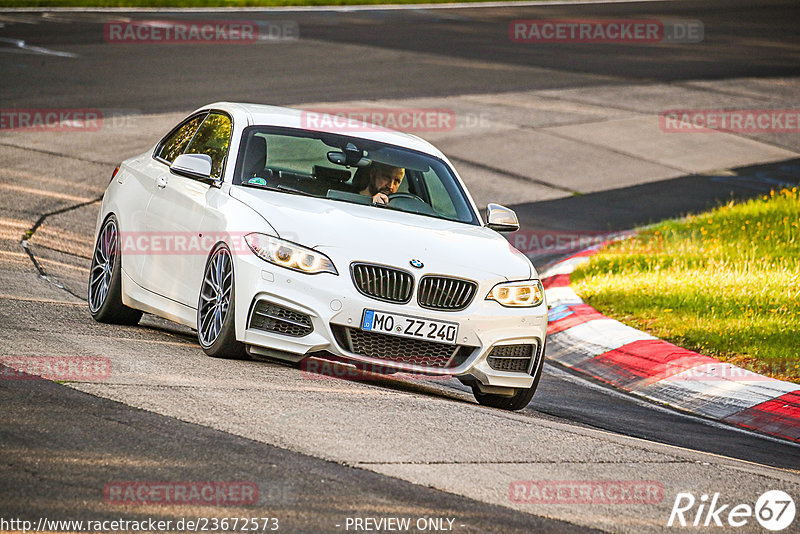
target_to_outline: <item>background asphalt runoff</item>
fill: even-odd
[[[6,54],[3,58],[4,83],[0,91],[2,106],[121,108],[144,113],[191,109],[205,103],[222,100],[271,103],[285,105],[309,102],[436,96],[542,89],[560,89],[635,82],[674,82],[731,78],[795,76],[799,67],[796,22],[800,17],[800,6],[790,0],[752,2],[747,0],[682,1],[521,7],[339,12],[320,12],[126,13],[4,14],[0,37],[25,40],[29,44],[80,55],[76,60],[43,55]],[[700,20],[706,33],[702,43],[650,45],[520,44],[508,40],[508,25],[512,20],[580,17]],[[238,20],[297,23],[301,40],[287,42],[263,41],[257,45],[110,45],[104,42],[103,23],[118,20]]]
[[[101,194],[112,168],[122,159],[148,148],[185,112],[211,101],[234,100],[289,104],[367,100],[385,103],[426,96],[433,102],[473,102],[497,112],[498,101],[546,96],[585,108],[592,95],[606,95],[593,105],[640,113],[650,95],[688,89],[725,103],[747,96],[749,105],[795,107],[800,45],[794,37],[800,8],[793,2],[686,2],[597,5],[305,13],[175,14],[173,18],[289,20],[299,23],[300,41],[249,46],[109,45],[103,42],[103,23],[127,15],[99,13],[0,14],[0,37],[77,56],[61,57],[0,44],[0,108],[83,107],[116,110],[123,115],[163,114],[109,138],[5,133],[0,136],[2,211],[0,229],[0,337],[4,355],[106,355],[118,370],[110,384],[72,384],[73,388],[34,380],[0,382],[3,410],[0,431],[6,461],[0,465],[0,516],[114,517],[120,510],[102,503],[102,486],[112,480],[257,480],[262,497],[257,511],[280,510],[288,531],[337,531],[335,521],[349,515],[451,515],[466,524],[465,532],[513,532],[595,527],[616,531],[660,530],[665,523],[675,490],[728,491],[748,500],[766,489],[782,488],[798,496],[799,447],[714,425],[630,398],[549,365],[531,406],[516,416],[477,407],[460,383],[385,379],[303,381],[296,370],[267,362],[217,362],[204,358],[190,331],[149,316],[136,328],[96,326],[76,296],[83,296],[97,204],[78,207]],[[758,195],[777,183],[797,183],[798,160],[790,154],[753,165],[723,165],[720,172],[702,172],[700,167],[617,185],[564,180],[578,195],[526,186],[531,200],[513,203],[525,228],[619,229],[707,208],[730,198]],[[510,19],[576,17],[700,19],[706,28],[704,42],[685,46],[569,45],[517,45],[506,39]],[[665,484],[665,502],[651,508],[513,506],[504,494],[510,481],[527,478],[638,478],[654,475]],[[446,152],[466,159],[455,164],[492,178],[514,179],[495,145],[457,136],[440,141],[426,135]],[[38,263],[54,283],[43,280],[19,245],[20,237],[48,212],[31,245]],[[229,509],[147,509],[148,516],[230,515]],[[759,151],[768,145],[797,153],[796,138],[759,136]],[[677,108],[686,98],[667,96],[658,105],[673,99]],[[479,438],[494,455],[476,450]],[[558,516],[573,526],[538,518]],[[170,18],[137,13],[130,18]],[[561,115],[545,126],[557,129]],[[125,509],[125,518],[145,512]],[[491,200],[498,190],[477,196]]]

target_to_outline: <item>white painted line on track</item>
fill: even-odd
[[[78,58],[77,54],[52,50],[42,47],[27,45],[24,40],[0,37],[0,43],[5,43],[9,44],[16,49],[35,54],[71,58]],[[4,49],[0,48],[0,52]]]

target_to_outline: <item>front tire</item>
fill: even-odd
[[[489,394],[481,393],[477,386],[472,386],[473,394],[480,405],[501,409],[512,411],[517,411],[526,407],[530,403],[537,387],[515,389],[513,396],[505,396],[497,394]]]
[[[231,252],[225,244],[219,244],[210,255],[206,265],[198,303],[197,330],[199,342],[205,353],[212,357],[231,359],[250,359],[244,343],[237,341],[235,334],[235,281]]]
[[[103,323],[130,325],[136,325],[142,317],[142,312],[126,306],[122,303],[121,262],[121,254],[119,244],[119,233],[118,224],[114,215],[110,215],[105,221],[99,233],[91,264],[87,298],[91,315],[97,321]]]
[[[528,406],[532,399],[538,386],[542,373],[545,351],[543,347],[535,369],[533,370],[534,376],[533,382],[531,388],[520,388],[514,389],[513,395],[509,396],[482,393],[476,384],[471,385],[474,396],[480,405],[512,411],[516,411],[521,410]]]

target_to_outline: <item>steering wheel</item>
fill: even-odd
[[[388,195],[387,196],[390,204],[393,200],[400,199],[407,199],[416,201],[427,205],[427,203],[420,197],[414,194],[405,192],[399,192]]]
[[[386,205],[400,210],[414,213],[437,216],[437,212],[426,202],[420,197],[414,194],[405,192],[401,192],[388,195],[389,203]]]

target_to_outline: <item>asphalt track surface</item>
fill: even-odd
[[[793,2],[659,2],[638,4],[324,13],[246,13],[247,18],[297,21],[303,39],[291,47],[277,42],[260,46],[173,46],[169,48],[110,46],[102,41],[103,14],[42,17],[4,13],[0,37],[77,54],[76,59],[26,53],[9,48],[0,55],[3,78],[0,99],[3,108],[66,107],[115,108],[135,114],[186,110],[213,100],[257,101],[288,105],[303,102],[394,98],[539,89],[564,89],[600,85],[771,76],[798,76],[800,47],[796,41],[800,7]],[[259,480],[265,508],[247,511],[278,514],[289,532],[342,531],[332,525],[349,515],[457,516],[473,532],[569,531],[587,529],[497,506],[278,447],[215,429],[144,411],[48,382],[22,380],[1,382],[0,440],[6,452],[1,466],[2,517],[113,517],[120,512],[91,504],[108,480]],[[579,433],[600,429],[611,433],[796,472],[800,466],[798,447],[715,425],[616,393],[561,369],[548,367],[532,404],[520,414],[532,422],[565,424]],[[15,287],[31,298],[4,299],[1,309],[3,338],[14,354],[57,350],[59,333],[84,335],[96,345],[106,337],[139,339],[152,354],[174,342],[199,352],[190,332],[150,317],[142,322],[150,328],[118,328],[94,325],[85,309],[71,304],[67,294],[32,275],[28,257],[3,271],[3,294]],[[533,51],[502,39],[509,20],[521,18],[614,16],[663,17],[703,20],[707,38],[693,47],[545,46]],[[668,203],[639,202],[681,188],[680,179],[515,207],[524,224],[559,217],[565,226],[588,227],[587,220],[618,229],[658,218],[702,209],[734,193],[742,197],[755,192],[691,180],[693,191]],[[378,381],[376,388],[418,395],[466,409],[470,405],[460,386]],[[7,196],[4,204],[18,220],[35,220],[80,202],[54,199],[12,207]],[[92,235],[96,205],[89,205],[58,215],[79,233]],[[744,170],[796,182],[796,161]],[[170,510],[125,510],[125,516],[175,516]],[[42,145],[30,153],[46,157],[64,147]],[[202,19],[240,17],[205,13],[181,16]],[[292,372],[278,365],[262,362],[258,369]],[[80,284],[65,284],[74,294],[82,294]],[[20,253],[18,241],[6,250]]]
[[[115,18],[106,14],[69,15],[63,24],[56,15],[46,18],[54,22],[9,25],[0,35],[81,55],[77,62],[49,56],[4,56],[4,81],[0,94],[4,106],[80,106],[148,112],[194,109],[199,103],[223,100],[272,103],[282,105],[310,102],[426,96],[582,87],[618,83],[720,79],[724,78],[795,75],[797,71],[796,23],[800,8],[791,1],[686,1],[673,2],[522,7],[484,9],[333,12],[223,13],[218,18],[271,22],[290,21],[297,22],[302,40],[297,47],[274,43],[257,46],[171,46],[166,54],[159,45],[109,46],[104,42],[103,22]],[[526,46],[508,40],[508,22],[517,19],[595,17],[632,17],[671,20],[701,20],[705,28],[704,41],[688,46],[635,47],[612,44],[588,47],[581,43]],[[173,14],[172,18],[208,20],[218,16],[209,13]],[[131,19],[171,18],[168,13],[130,15]],[[366,45],[376,48],[368,55],[345,45]]]
[[[16,495],[4,502],[2,517],[68,517],[72,519],[99,519],[97,514],[85,509],[83,503],[98,499],[98,479],[111,475],[105,482],[128,480],[152,480],[155,464],[160,481],[228,480],[259,480],[259,498],[269,506],[247,509],[248,517],[279,517],[281,532],[335,532],[334,523],[343,521],[341,514],[366,517],[406,515],[415,516],[457,517],[476,532],[529,532],[533,529],[551,532],[576,532],[575,525],[539,518],[497,506],[484,505],[465,498],[277,448],[218,431],[145,412],[56,385],[52,382],[13,380],[0,389],[4,410],[3,427],[16,426],[15,432],[2,434],[7,464],[25,465],[30,459],[16,452],[25,450],[47,468],[35,473],[24,469],[4,470],[4,493],[14,487]],[[168,509],[155,512],[126,509],[123,516],[131,521],[149,518],[164,520],[176,519]],[[92,458],[106,463],[103,474],[75,469],[74,463]],[[227,507],[227,517],[242,517],[241,508]],[[122,515],[118,511],[105,513],[100,517],[112,519]],[[195,513],[200,517],[206,515],[199,505]],[[75,453],[78,443],[82,452],[78,458]],[[190,517],[191,510],[182,511]]]

